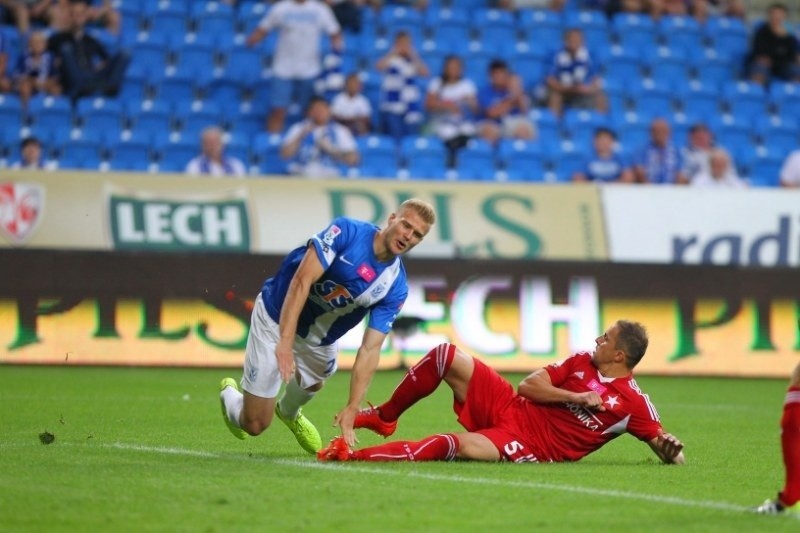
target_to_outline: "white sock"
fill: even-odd
[[[243,394],[232,387],[227,387],[220,392],[225,406],[228,419],[237,427],[241,427],[239,419],[243,406]]]
[[[292,378],[285,388],[284,394],[279,401],[278,405],[284,418],[292,420],[297,418],[300,408],[313,398],[315,392],[310,392],[300,387],[296,380]]]

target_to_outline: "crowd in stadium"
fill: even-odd
[[[709,187],[800,186],[800,47],[788,7],[778,2],[748,13],[742,0],[346,0],[214,1],[192,0],[0,0],[0,165],[33,168],[149,171],[232,176],[295,174],[310,177],[363,177],[512,182],[615,182],[685,184]]]

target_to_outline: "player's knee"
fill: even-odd
[[[240,427],[247,433],[252,436],[257,436],[264,432],[269,427],[272,417],[268,416],[262,416],[248,417],[243,414]]]
[[[324,384],[324,382],[320,382],[306,388],[305,390],[309,392],[317,392],[323,388]]]

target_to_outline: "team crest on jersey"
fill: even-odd
[[[313,291],[312,298],[320,305],[324,307],[337,308],[343,308],[353,304],[354,299],[350,292],[343,286],[338,284],[331,280],[326,280],[320,283],[316,283],[313,287]]]
[[[21,244],[32,236],[42,217],[44,206],[45,189],[42,185],[32,183],[14,182],[0,183],[0,229],[6,238],[17,244]]]
[[[323,242],[328,245],[332,245],[334,239],[340,234],[341,234],[341,230],[338,226],[334,224],[327,230],[323,236]]]

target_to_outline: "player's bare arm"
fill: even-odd
[[[355,417],[366,395],[367,390],[378,364],[381,347],[387,335],[371,328],[367,328],[355,360],[351,375],[350,393],[347,405],[335,416],[334,424],[339,426],[348,445],[353,446],[357,441],[353,427]]]
[[[546,403],[569,402],[600,411],[604,411],[603,400],[600,395],[593,391],[589,391],[584,393],[578,393],[562,389],[553,385],[549,373],[544,369],[539,369],[528,376],[521,382],[518,388],[518,394],[523,397],[531,401],[538,403]]]
[[[324,273],[324,269],[317,255],[313,244],[309,246],[301,262],[290,283],[282,308],[279,322],[280,340],[276,349],[276,356],[278,360],[281,376],[284,382],[289,382],[294,372],[294,365],[293,346],[297,327],[298,319],[304,305],[308,298],[312,284],[318,280]]]
[[[685,460],[683,452],[684,445],[678,438],[671,434],[662,432],[659,436],[647,442],[656,455],[666,464],[684,464]]]

